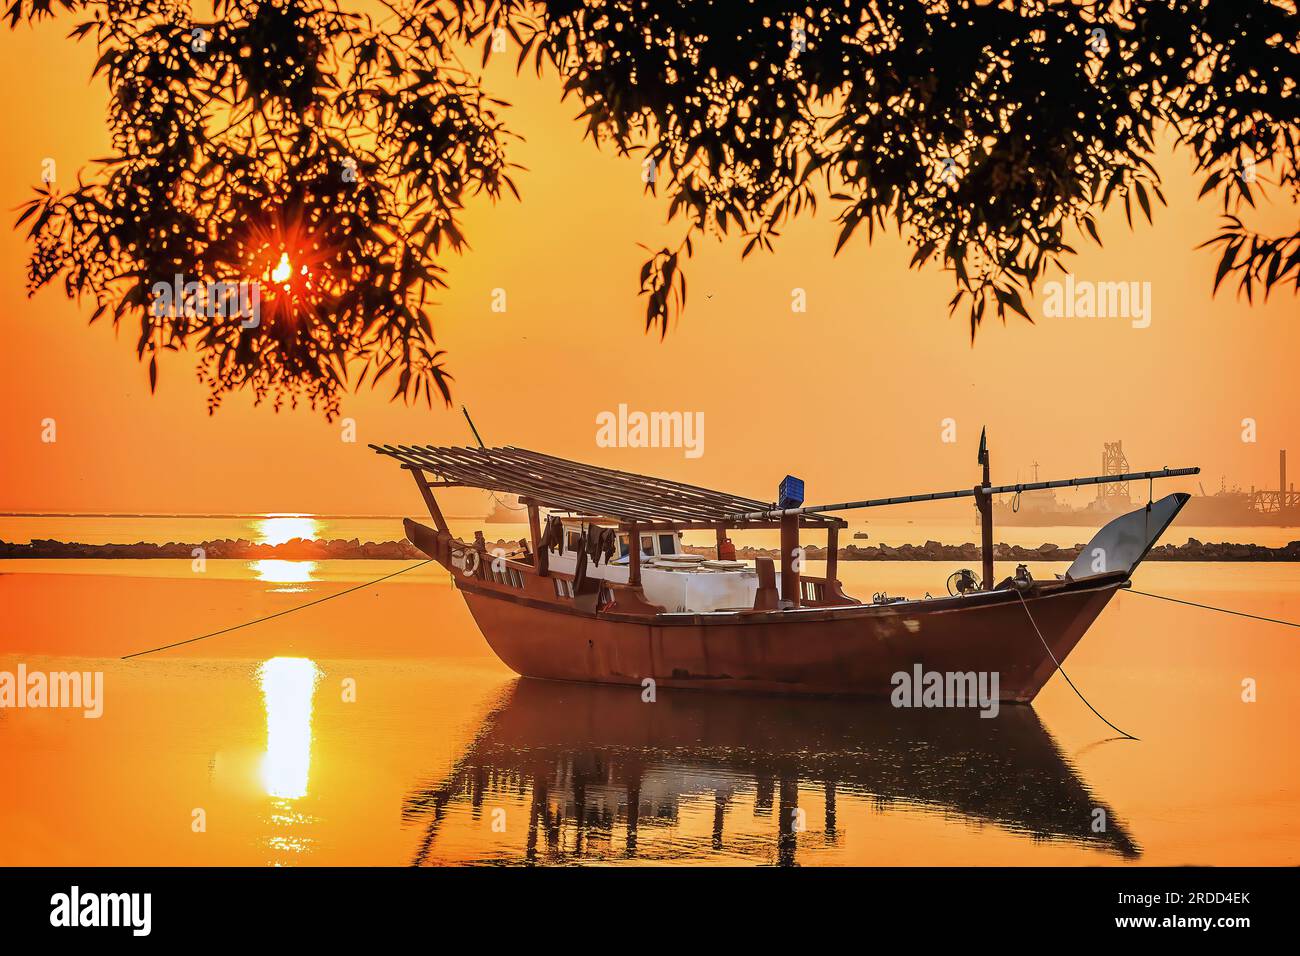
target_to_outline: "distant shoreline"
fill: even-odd
[[[244,539],[222,539],[191,543],[90,544],[42,539],[23,544],[0,541],[0,559],[192,559],[200,549],[205,559],[360,560],[417,560],[427,557],[408,541],[361,542],[356,538],[324,540],[296,539],[280,544],[257,543]],[[1190,537],[1186,543],[1158,545],[1145,557],[1150,561],[1222,561],[1300,562],[1300,540],[1280,547],[1233,543],[1204,543]],[[848,546],[837,550],[840,561],[977,561],[980,557],[979,547],[971,542],[952,546],[929,540],[923,544]],[[1074,561],[1084,546],[1061,547],[1048,543],[1032,548],[1001,543],[994,545],[994,558],[999,561]],[[737,557],[749,560],[759,557],[778,558],[777,549],[738,547]],[[807,560],[826,560],[827,549],[810,546],[804,552]],[[685,545],[686,552],[713,556],[714,548]],[[519,542],[499,539],[487,546],[514,548]]]
[[[213,519],[274,520],[286,518],[298,518],[329,521],[352,520],[402,520],[404,515],[370,514],[265,513],[119,513],[85,512],[52,513],[48,512],[0,512],[0,518],[59,518],[158,519]],[[445,517],[461,520],[484,520],[482,515],[449,515]]]

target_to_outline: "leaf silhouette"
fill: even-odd
[[[1165,202],[1153,160],[1158,133],[1171,130],[1205,178],[1199,194],[1223,202],[1225,242],[1213,286],[1234,274],[1247,298],[1299,278],[1300,233],[1259,236],[1233,214],[1256,206],[1267,184],[1298,197],[1295,77],[1300,75],[1300,16],[1284,0],[1118,0],[1114,3],[920,3],[910,0],[797,4],[646,3],[641,0],[383,0],[375,17],[343,9],[335,0],[216,0],[212,22],[195,20],[188,5],[124,0],[4,0],[9,25],[64,15],[81,18],[70,35],[94,42],[108,89],[112,152],[69,192],[41,188],[17,218],[33,242],[28,279],[32,291],[60,277],[67,294],[94,296],[97,317],[137,318],[153,387],[159,350],[196,349],[214,410],[229,391],[247,389],[278,407],[303,400],[335,416],[344,391],[397,370],[395,400],[450,400],[449,377],[434,339],[433,301],[449,279],[444,255],[469,245],[459,222],[464,203],[476,194],[517,196],[502,103],[462,63],[486,62],[504,34],[516,69],[549,64],[558,76],[556,94],[576,99],[583,133],[618,156],[644,155],[682,241],[651,253],[640,273],[646,328],[664,335],[686,304],[686,265],[701,235],[743,237],[741,256],[773,247],[786,220],[815,211],[818,197],[837,203],[835,250],[890,223],[913,246],[912,267],[946,269],[957,287],[949,309],[966,306],[972,338],[988,315],[1030,317],[1023,299],[1050,268],[1065,270],[1071,228],[1101,242],[1095,218],[1118,196],[1131,228],[1134,201],[1149,222],[1153,200]],[[154,309],[158,285],[197,283],[210,306],[213,285],[261,284],[260,321],[203,308]]]

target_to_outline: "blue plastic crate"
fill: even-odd
[[[782,509],[797,507],[803,504],[804,500],[805,488],[803,480],[792,476],[788,475],[780,482],[778,497],[778,507]]]

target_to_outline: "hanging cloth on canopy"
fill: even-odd
[[[608,563],[614,557],[616,545],[616,532],[614,528],[602,527],[592,525],[586,532],[586,554],[593,559],[595,566],[599,566],[602,558]]]
[[[545,528],[539,542],[539,550],[561,552],[563,543],[563,523],[558,516],[552,515],[547,517]]]

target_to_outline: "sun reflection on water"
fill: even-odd
[[[292,584],[313,582],[317,564],[313,561],[298,561],[278,559],[260,559],[249,562],[249,567],[256,576],[257,580],[273,583],[285,583]],[[303,590],[295,588],[283,590]]]
[[[322,674],[314,661],[306,658],[276,657],[263,662],[258,669],[257,675],[263,695],[267,722],[267,747],[261,769],[262,783],[268,795],[287,800],[299,799],[307,794],[311,755],[313,698],[316,685]]]

